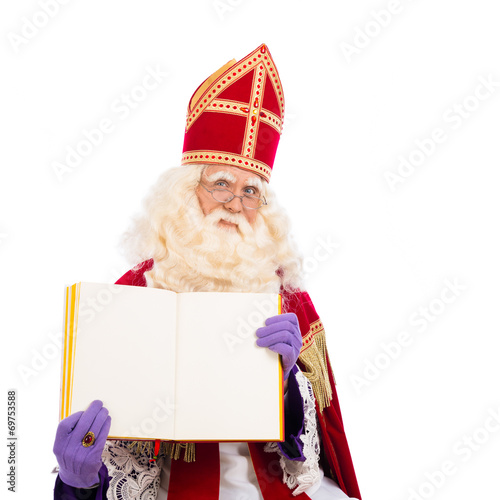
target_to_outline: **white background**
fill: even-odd
[[[500,86],[498,10],[492,0],[320,1],[206,0],[188,1],[70,1],[44,20],[42,1],[24,0],[1,5],[1,115],[0,240],[2,367],[2,407],[5,412],[7,387],[18,390],[18,498],[50,498],[55,477],[49,473],[56,463],[52,448],[58,416],[59,354],[51,338],[61,329],[63,286],[78,281],[113,282],[130,267],[118,251],[118,239],[159,173],[180,163],[187,103],[199,83],[231,58],[240,59],[264,41],[269,46],[281,76],[286,98],[286,122],[271,183],[292,219],[295,237],[303,252],[309,272],[307,288],[324,323],[345,426],[363,498],[380,500],[497,498],[500,434],[498,389],[499,279],[499,139]],[[104,117],[113,121],[114,129],[60,182],[53,169]],[[115,111],[116,101],[139,85],[150,67],[169,74],[125,117]],[[420,163],[391,190],[385,173],[398,174],[399,156]],[[149,369],[136,360],[115,360],[117,372],[134,368],[141,379],[147,379]],[[417,151],[416,141],[429,142],[436,127],[442,129],[441,144],[428,145],[427,157]],[[448,280],[463,287],[454,294],[445,290],[446,304],[440,298]],[[397,349],[392,343],[405,334],[410,343]],[[1,471],[7,471],[7,448],[3,446]],[[423,321],[418,308],[430,308],[429,319]],[[451,469],[447,476],[437,473],[446,461]],[[385,353],[383,345],[392,345],[392,359]],[[493,82],[488,92],[480,80]]]

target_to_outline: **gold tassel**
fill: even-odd
[[[178,460],[180,457],[181,451],[183,447],[183,444],[181,443],[175,443],[172,448],[170,456],[175,460]]]
[[[195,460],[195,443],[186,443],[186,448],[184,456],[184,460],[189,463],[190,462],[194,462]]]
[[[182,443],[178,442],[162,441],[160,448],[159,455],[169,456],[175,460],[180,459],[182,450],[184,449],[184,454],[183,459],[187,462],[195,462],[195,443]],[[131,441],[127,446],[134,454],[141,455],[145,454],[149,455],[152,454],[154,447],[154,441],[144,441]]]
[[[181,454],[181,450],[184,449],[184,461],[191,462],[195,461],[195,443],[173,443],[172,450],[171,448],[170,454],[171,458],[176,460],[180,458]]]
[[[310,340],[309,345],[305,344],[307,348],[303,350],[299,356],[299,360],[304,366],[306,370],[304,374],[310,381],[321,413],[325,407],[329,406],[332,398],[332,390],[328,375],[327,364],[327,354],[325,333],[319,320],[310,326],[312,331],[318,329],[316,332],[307,336]]]
[[[140,440],[142,441],[133,441],[127,444],[127,446],[134,454],[138,455],[147,454],[151,454],[153,448],[154,442],[150,441],[144,441]]]

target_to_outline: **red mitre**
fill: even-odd
[[[188,107],[182,160],[181,164],[212,163],[232,165],[257,173],[269,181],[282,129],[284,114],[284,99],[281,82],[274,62],[266,45],[263,44],[238,62],[233,59],[214,73],[201,84],[192,96]]]

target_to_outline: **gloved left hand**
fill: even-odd
[[[99,400],[94,400],[85,411],[80,411],[72,414],[61,421],[58,426],[53,450],[59,464],[59,477],[67,485],[78,488],[89,488],[99,482],[99,473],[102,463],[101,457],[110,428],[111,420],[107,410]]]
[[[258,338],[257,345],[263,347],[267,347],[271,350],[281,355],[284,375],[284,381],[288,378],[290,371],[297,361],[302,345],[302,338],[296,314],[292,313],[285,313],[287,314],[277,315],[266,319],[264,327],[257,329],[256,334]]]

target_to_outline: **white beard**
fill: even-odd
[[[280,278],[275,274],[278,266],[274,259],[273,242],[264,223],[258,216],[251,226],[242,214],[229,212],[223,208],[217,208],[205,217],[198,206],[178,213],[175,221],[171,221],[174,228],[168,227],[165,244],[167,252],[166,258],[155,262],[155,269],[145,274],[149,286],[165,288],[178,292],[210,291],[235,292],[263,292],[278,293],[280,286]],[[218,225],[221,219],[237,224],[237,228]]]

